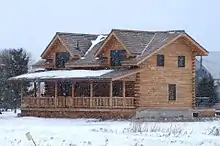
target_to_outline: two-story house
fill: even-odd
[[[195,57],[198,56],[208,55],[208,52],[185,32],[181,30],[165,31],[149,31],[127,30],[113,29],[108,35],[88,34],[66,33],[57,33],[41,55],[42,59],[32,66],[36,68],[45,68],[45,71],[30,73],[11,78],[12,81],[28,81],[33,82],[33,91],[31,95],[23,92],[21,111],[23,116],[67,117],[103,117],[107,118],[122,117],[131,117],[143,114],[149,114],[149,111],[156,111],[173,110],[172,112],[184,110],[193,110],[195,107]]]

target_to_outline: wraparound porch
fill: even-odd
[[[74,117],[78,115],[78,117],[82,116],[83,111],[87,118],[90,114],[95,116],[90,117],[99,117],[111,115],[110,117],[127,117],[133,115],[138,104],[139,96],[139,76],[138,72],[133,70],[128,72],[123,70],[123,72],[115,71],[96,77],[72,77],[72,73],[75,71],[67,71],[71,73],[68,78],[60,77],[60,70],[58,77],[54,78],[55,75],[57,75],[56,71],[53,71],[53,77],[50,73],[45,72],[43,77],[39,75],[40,73],[28,74],[29,79],[24,75],[15,79],[19,80],[24,83],[30,82],[32,86],[27,90],[22,90],[21,105],[22,115],[27,116],[41,116],[56,117],[62,115],[66,115],[63,117]],[[73,115],[74,112],[77,115]],[[78,70],[76,72],[80,73]],[[113,116],[112,114],[117,114]]]

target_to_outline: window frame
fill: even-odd
[[[177,99],[177,85],[175,84],[168,84],[168,101],[176,101]],[[173,93],[174,91],[173,95],[171,94],[172,90],[173,89],[174,89]]]
[[[110,65],[113,66],[117,66],[115,67],[120,66],[121,66],[121,62],[125,60],[126,58],[126,54],[127,54],[126,50],[122,49],[118,49],[120,50],[110,50]],[[113,55],[114,57],[114,53],[117,57],[114,58]],[[120,58],[121,56],[125,56],[122,58]],[[117,58],[118,56],[119,58]],[[123,54],[120,54],[121,53]]]
[[[165,65],[165,58],[164,54],[157,54],[156,61],[158,67],[164,67]],[[160,58],[161,57],[163,58]],[[161,63],[161,61],[162,61],[162,62]]]
[[[185,64],[186,60],[185,62],[186,58],[185,56],[178,56],[178,60],[177,65],[178,63],[178,68],[185,68]],[[181,59],[182,59],[182,60],[181,61]],[[182,63],[182,61],[183,61],[183,62]]]

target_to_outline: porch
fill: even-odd
[[[24,108],[52,108],[50,109],[59,108],[75,108],[98,109],[130,109],[135,108],[135,97],[134,93],[135,93],[134,85],[135,85],[134,81],[104,81],[100,82],[94,81],[80,81],[76,82],[72,81],[71,82],[63,80],[64,81],[55,80],[57,81],[43,81],[33,82],[34,88],[30,95],[28,92],[22,92],[22,96],[21,107]]]

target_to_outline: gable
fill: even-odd
[[[61,52],[62,51],[69,52],[72,57],[72,55],[69,51],[63,44],[58,35],[56,34],[48,45],[44,51],[41,55],[41,58],[44,59],[49,58],[53,58],[53,55],[55,51]]]
[[[48,51],[47,50],[46,57],[49,58],[53,58],[56,53],[63,52],[68,52],[68,51],[65,47],[61,42],[59,39],[55,41],[53,47],[52,45]]]
[[[197,56],[204,56],[208,55],[208,51],[206,50],[198,43],[188,35],[186,33],[179,35],[171,39],[166,41],[161,45],[154,49],[155,50],[145,56],[141,56],[138,62],[137,63],[138,66],[140,64],[150,57],[156,53],[157,53],[161,50],[168,46],[177,41],[183,43],[181,44],[186,45],[191,49],[191,54],[192,52]],[[176,51],[181,51],[177,49],[179,48],[176,48]]]
[[[113,60],[117,58],[118,57],[120,57],[120,53],[123,52],[123,56],[126,58],[130,55],[129,53],[121,42],[119,41],[118,40],[114,35],[112,35],[108,38],[107,42],[103,42],[106,43],[100,47],[103,47],[99,49],[101,49],[99,52],[98,56],[99,58],[103,58],[106,59],[107,64],[109,64],[110,65],[112,61],[114,62]],[[116,57],[116,58],[113,58],[113,56]]]
[[[95,56],[99,56],[99,55],[103,56],[101,55],[104,51],[104,55],[106,52],[107,54],[109,50],[114,49],[114,50],[117,49],[124,48],[122,49],[126,50],[127,54],[131,55],[131,54],[124,44],[123,44],[113,32],[111,32],[100,47],[95,54]]]

